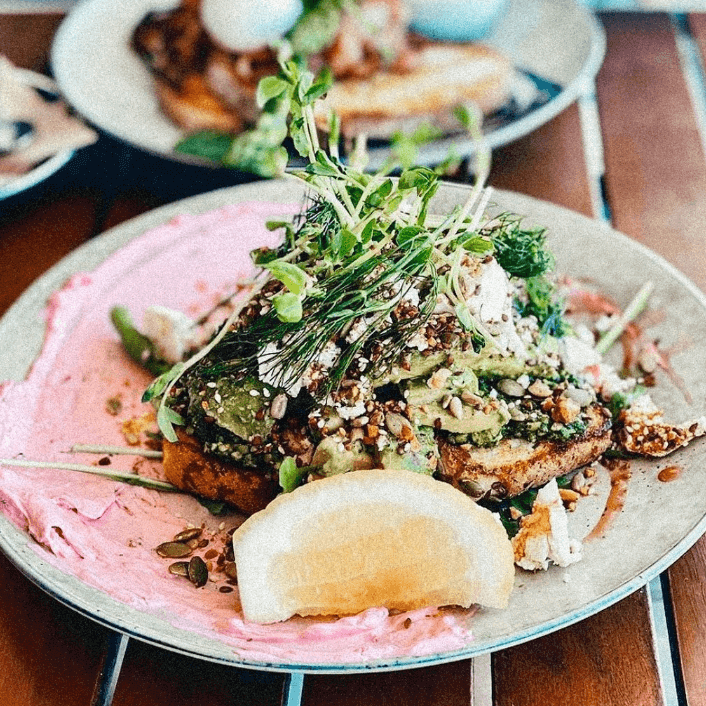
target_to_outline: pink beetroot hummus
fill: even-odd
[[[222,548],[236,516],[212,516],[191,496],[153,491],[71,471],[0,467],[0,508],[7,517],[36,541],[36,550],[44,560],[126,605],[164,618],[174,625],[225,644],[245,661],[287,664],[352,664],[448,652],[466,647],[472,638],[466,625],[470,612],[429,609],[393,616],[384,609],[371,609],[357,616],[330,621],[296,619],[264,627],[243,621],[237,593],[224,574],[212,569],[208,585],[197,589],[188,580],[168,573],[169,559],[159,558],[154,549],[188,526],[205,526],[204,535],[211,543],[195,552],[203,556],[212,548]],[[145,445],[152,429],[151,408],[139,400],[151,378],[126,356],[109,321],[109,310],[116,305],[127,306],[139,327],[146,306],[164,305],[197,317],[235,289],[237,281],[253,272],[248,252],[257,245],[276,244],[278,236],[265,229],[265,221],[291,214],[296,209],[279,204],[243,203],[196,216],[181,216],[136,238],[92,272],[73,276],[48,302],[46,341],[26,380],[6,383],[0,388],[0,457],[89,464],[103,463],[108,468],[161,477],[160,463],[128,456],[102,456],[66,453],[73,444],[127,445],[128,441]]]

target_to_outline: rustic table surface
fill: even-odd
[[[269,674],[220,666],[168,652],[116,634],[62,606],[31,583],[0,554],[0,702],[5,706],[102,704],[156,706],[248,704],[363,705],[469,706],[577,705],[628,706],[667,704],[706,705],[706,539],[702,539],[657,580],[597,615],[542,638],[474,660],[403,672],[341,676]],[[607,54],[594,89],[538,131],[496,152],[490,184],[544,199],[593,217],[609,219],[616,228],[658,252],[706,291],[706,91],[702,67],[706,52],[706,14],[604,13],[599,16],[607,35]],[[99,232],[161,204],[185,196],[195,180],[175,175],[171,192],[163,180],[147,178],[165,165],[105,138],[66,168],[59,179],[50,179],[32,200],[0,205],[0,312],[5,311],[29,284],[63,256]],[[49,73],[48,51],[62,14],[0,14],[0,52],[22,67]],[[199,182],[204,190],[229,183],[219,183]],[[103,175],[121,174],[116,183]]]

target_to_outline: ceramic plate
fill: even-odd
[[[131,562],[106,561],[101,551],[101,522],[91,524],[95,544],[69,548],[85,556],[84,571],[67,572],[63,555],[79,568],[81,564],[55,535],[52,553],[38,544],[6,516],[0,516],[0,546],[15,565],[48,593],[81,613],[138,639],[200,658],[261,669],[339,672],[409,668],[469,657],[530,640],[598,612],[647,583],[683,554],[706,530],[706,445],[699,440],[664,460],[633,462],[625,505],[603,539],[585,542],[582,562],[533,574],[518,570],[510,605],[506,610],[480,610],[468,623],[473,636],[461,646],[420,652],[411,644],[393,657],[379,654],[332,660],[282,648],[283,635],[259,637],[259,651],[244,649],[225,625],[234,612],[227,602],[213,611],[202,609],[201,594],[185,582],[184,595],[161,561],[147,545],[153,563],[133,577]],[[127,371],[102,309],[108,302],[128,304],[133,311],[156,302],[181,307],[198,296],[214,295],[232,271],[233,258],[214,254],[209,227],[180,240],[166,223],[183,214],[204,214],[224,205],[257,201],[300,203],[302,194],[296,185],[274,181],[217,191],[164,207],[117,227],[78,249],[30,287],[0,322],[0,379],[23,380],[40,350],[45,334],[44,315],[47,299],[59,289],[67,297],[75,287],[91,287],[95,295],[57,320],[58,300],[52,296],[52,342],[30,372],[53,386],[75,384],[52,368],[83,352],[56,343],[56,334],[71,336],[88,326],[90,346],[106,346],[114,352],[101,364],[92,359],[77,389],[93,374],[103,377],[106,397],[117,383],[111,365]],[[561,272],[595,281],[607,295],[624,307],[647,278],[656,284],[649,308],[663,315],[649,333],[675,352],[671,361],[684,387],[660,375],[654,397],[675,422],[703,415],[706,386],[706,297],[691,283],[652,252],[602,224],[547,203],[511,193],[496,192],[497,207],[524,215],[528,222],[547,226]],[[60,477],[69,487],[85,488],[85,502],[98,504],[107,487],[112,496],[116,484],[71,473],[37,474],[32,491],[35,497],[49,492]],[[609,484],[607,473],[599,470],[598,492],[582,500],[570,515],[574,537],[585,537],[602,513]],[[165,519],[151,514],[156,492],[130,488],[143,504],[120,518],[132,551],[141,543],[131,525],[143,511],[157,524]],[[69,408],[58,427],[66,446],[79,441],[72,416],[73,402],[63,396],[50,399],[45,417],[60,416]],[[446,186],[439,192],[437,212],[463,200],[464,187]],[[165,601],[156,604],[139,601],[143,585],[152,581]],[[13,421],[7,417],[11,385],[4,387],[0,418],[4,433]],[[161,235],[148,249],[134,249],[141,235],[156,228]],[[659,470],[674,464],[682,472],[669,484],[658,481]],[[236,249],[246,250],[253,245],[242,233],[226,232]],[[178,619],[171,601],[188,601],[184,619]],[[122,389],[125,402],[141,393],[140,385]],[[9,476],[2,475],[3,508],[11,487]],[[135,290],[127,284],[137,274],[143,284]],[[130,494],[122,494],[119,505],[129,505]],[[41,418],[30,433],[41,434]],[[70,277],[71,287],[61,287]]]
[[[114,136],[134,146],[168,158],[187,162],[195,160],[174,151],[174,145],[185,135],[162,115],[153,91],[149,74],[129,47],[129,39],[134,28],[148,11],[166,9],[175,5],[175,0],[124,0],[118,13],[112,0],[81,0],[59,28],[52,50],[52,67],[59,85],[70,104],[92,123]],[[551,93],[552,98],[514,120],[503,122],[487,136],[492,148],[518,139],[554,117],[590,88],[603,59],[605,44],[603,30],[589,11],[574,0],[511,0],[502,21],[485,41],[505,53],[517,68],[537,78],[544,85],[557,87]],[[443,140],[423,150],[419,160],[432,164],[445,159],[451,146],[462,156],[470,153],[472,146],[467,141]],[[384,157],[384,148],[371,151],[371,169]]]
[[[42,161],[28,172],[4,183],[0,184],[0,201],[22,193],[36,186],[58,171],[70,161],[75,154],[74,150],[68,149],[60,152]],[[53,96],[58,95],[56,84],[47,77],[32,71],[21,69],[14,69],[16,75],[21,82],[32,87],[43,91]]]

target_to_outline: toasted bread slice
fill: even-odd
[[[179,488],[209,499],[227,502],[247,514],[252,514],[266,507],[279,491],[277,480],[270,474],[244,469],[203,452],[202,443],[179,428],[177,432],[178,440],[175,444],[165,440],[163,444],[163,463],[167,480]]]
[[[608,449],[611,443],[611,422],[607,410],[599,405],[592,405],[587,412],[589,419],[588,427],[582,435],[567,442],[543,441],[535,443],[519,439],[505,439],[494,447],[484,448],[475,447],[467,444],[457,445],[444,440],[440,442],[441,466],[439,470],[440,477],[478,499],[483,498],[500,500],[518,495],[529,488],[542,486],[553,478],[560,476],[596,460]]]
[[[509,100],[514,69],[508,59],[490,47],[478,44],[458,45],[436,43],[422,46],[411,57],[409,71],[397,73],[382,71],[363,79],[350,79],[336,81],[323,100],[315,106],[318,125],[325,129],[330,110],[339,115],[343,134],[351,137],[364,132],[370,138],[386,139],[399,130],[408,131],[424,123],[430,123],[445,132],[462,129],[453,113],[458,105],[475,104],[484,114],[493,113]]]

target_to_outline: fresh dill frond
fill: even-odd
[[[521,220],[518,216],[510,214],[503,214],[498,218],[489,235],[494,245],[496,260],[510,275],[525,279],[538,277],[552,270],[554,266],[554,260],[553,256],[546,246],[546,228],[524,228]]]

